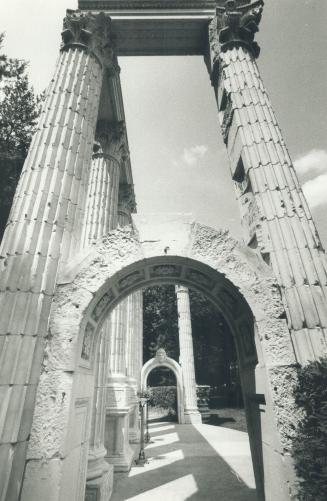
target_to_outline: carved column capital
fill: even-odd
[[[258,31],[263,9],[263,0],[217,0],[216,13],[216,17],[211,24],[209,28],[209,37],[211,48],[216,57],[220,52],[224,52],[235,47],[241,46],[246,48],[252,53],[254,57],[258,57],[260,50],[258,44],[253,40],[257,31]]]
[[[96,14],[86,13],[76,10],[67,10],[63,23],[61,52],[73,48],[80,48],[94,55],[103,67],[108,68],[110,72],[118,68],[117,60],[114,52],[111,29],[111,18],[107,15],[103,13]]]
[[[128,214],[132,213],[136,211],[136,205],[134,191],[133,186],[128,184],[120,184],[119,190],[118,203],[118,211],[123,213]]]
[[[104,157],[109,159],[114,160],[120,164],[125,160],[129,153],[128,152],[126,137],[126,131],[125,122],[123,121],[116,122],[104,120],[98,120],[95,137],[96,144],[100,145],[102,147],[95,152],[96,155],[100,154]]]
[[[124,121],[116,121],[116,122],[104,120],[99,120],[97,124],[96,134],[96,138],[100,141],[106,141],[110,142],[113,141],[118,142],[124,141],[126,129]]]

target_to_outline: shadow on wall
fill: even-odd
[[[293,444],[293,451],[296,471],[299,478],[299,484],[298,501],[325,501],[327,493],[327,356],[317,361],[312,362],[306,366],[298,369],[298,380],[297,385],[294,390],[295,401],[303,413]]]

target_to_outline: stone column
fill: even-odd
[[[133,456],[133,451],[129,445],[129,413],[130,409],[129,394],[126,371],[126,359],[127,355],[126,351],[127,333],[128,303],[128,298],[117,306],[110,315],[109,336],[110,340],[109,357],[109,362],[106,389],[106,417],[105,446],[107,450],[106,460],[114,466],[115,471],[129,471]]]
[[[109,209],[110,205],[110,196],[112,180],[110,173],[110,169],[108,160],[103,152],[100,144],[95,142],[89,178],[86,204],[85,217],[83,227],[82,246],[85,247],[96,241],[99,238],[109,232],[109,227],[110,213]]]
[[[100,121],[97,125],[96,138],[89,179],[82,239],[83,246],[90,245],[110,230],[112,203],[112,196],[117,185],[117,176],[119,181],[119,175],[123,140],[122,136],[123,130],[120,123],[111,123]],[[90,439],[86,490],[87,496],[98,501],[109,498],[111,494],[113,485],[113,466],[104,460],[107,452],[104,446],[105,435],[106,389],[108,369],[110,362],[110,342],[111,334],[110,324],[103,327],[100,338],[99,358],[96,365],[94,399]]]
[[[128,301],[128,318],[127,341],[127,345],[126,349],[127,353],[127,364],[126,368],[127,378],[127,382],[130,393],[130,406],[129,439],[131,443],[137,443],[140,437],[139,416],[139,402],[137,394],[139,389],[139,384],[141,371],[140,348],[143,350],[143,299],[142,291],[137,291],[129,296]]]
[[[64,22],[63,43],[52,81],[48,89],[39,124],[21,174],[1,249],[0,307],[2,312],[0,322],[0,396],[2,417],[0,427],[0,499],[18,500],[24,468],[26,452],[32,421],[36,390],[43,357],[44,339],[47,334],[50,307],[55,287],[59,260],[70,245],[80,193],[90,164],[104,65],[110,64],[111,50],[107,48],[110,24],[108,16],[75,14],[69,12]]]
[[[134,452],[129,445],[129,416],[131,407],[135,407],[135,387],[130,386],[127,376],[127,360],[129,359],[128,350],[131,346],[128,337],[129,326],[128,321],[130,314],[131,299],[127,298],[118,305],[113,311],[104,328],[108,330],[110,338],[110,351],[107,386],[107,421],[105,437],[105,443],[107,451],[106,460],[114,465],[115,471],[129,471]],[[132,187],[125,185],[119,185],[119,178],[117,175],[116,182],[112,184],[112,200],[111,223],[114,228],[116,224],[123,226],[131,223],[131,212],[134,208],[135,201]]]
[[[256,63],[260,50],[254,38],[261,20],[263,1],[239,1],[217,2],[217,15],[209,27],[211,58],[210,70],[217,101],[222,134],[229,155],[231,171],[239,204],[247,243],[272,269],[278,281],[284,305],[287,322],[296,360],[302,365],[327,353],[327,290],[326,261],[310,211],[301,189],[292,163]],[[253,426],[253,415],[259,412],[259,404],[253,404],[245,394],[244,399],[248,420],[258,497],[262,499],[278,499],[283,500],[296,498],[295,474],[292,462],[292,450],[289,444],[285,445],[283,423],[282,419],[277,419],[280,442],[262,443],[259,436],[259,443],[262,450],[263,464],[267,466],[263,475],[261,471],[261,460],[258,456],[258,431]],[[272,405],[271,398],[279,402],[280,408],[286,408],[292,398],[293,387],[297,380],[298,369],[290,355],[288,364],[271,354],[271,358],[266,358],[264,369],[271,384],[265,396],[267,408]],[[246,367],[241,367],[241,378],[245,379],[250,375]],[[260,413],[261,426],[265,426],[265,413]],[[274,343],[279,346],[278,338],[281,334],[277,330]]]
[[[327,290],[326,259],[309,209],[303,194],[255,60],[259,53],[259,48],[254,39],[262,14],[262,2],[258,1],[243,7],[217,7],[217,16],[210,28],[212,81],[216,92],[222,131],[230,159],[231,169],[248,245],[258,251],[267,264],[272,266],[281,288],[291,337],[297,359],[301,363],[318,358],[327,352]]]
[[[196,385],[193,346],[192,331],[189,293],[187,288],[182,286],[176,285],[175,289],[177,298],[178,319],[179,333],[180,357],[180,364],[182,369],[184,392],[184,415],[186,424],[198,423],[202,422],[200,413],[197,406]]]
[[[248,245],[259,253],[268,265],[272,267],[279,283],[285,307],[290,334],[297,360],[302,364],[327,354],[327,290],[326,259],[309,209],[301,189],[291,160],[256,63],[256,58],[259,54],[259,48],[254,39],[261,18],[263,2],[220,2],[217,6],[217,16],[212,23],[209,31],[211,51],[211,76],[217,99],[222,132],[230,159],[231,171],[240,208]]]
[[[104,460],[107,452],[104,446],[105,434],[106,398],[106,389],[107,371],[109,355],[109,345],[107,337],[101,337],[99,349],[95,367],[95,382],[94,397],[88,458],[87,478],[86,487],[86,498],[91,500],[102,501],[106,501],[110,499],[113,487],[113,467]],[[104,336],[102,331],[101,336]]]

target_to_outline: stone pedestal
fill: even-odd
[[[126,368],[126,358],[127,314],[128,300],[125,300],[113,311],[110,317],[110,337],[109,362],[106,389],[106,415],[105,438],[105,446],[107,450],[106,460],[114,465],[115,471],[128,471],[131,465],[133,452],[129,445],[129,434],[130,390],[127,383]]]
[[[119,406],[121,407],[107,407],[105,437],[105,445],[107,452],[106,459],[114,468],[114,472],[125,472],[130,470],[134,454],[133,450],[129,444],[129,407]],[[116,393],[122,389],[111,385],[108,390]]]
[[[113,488],[113,479],[114,467],[105,461],[106,449],[103,447],[97,450],[94,448],[90,449],[89,453],[88,462],[87,479],[85,495],[85,501],[108,501],[111,496]]]
[[[194,360],[192,332],[190,306],[188,288],[178,285],[175,287],[177,299],[179,335],[180,355],[180,362],[183,376],[184,394],[184,419],[186,424],[201,423],[201,415],[197,407],[196,386]]]

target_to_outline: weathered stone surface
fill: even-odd
[[[135,392],[126,391],[126,384],[119,389],[123,381],[116,378],[112,393],[104,390],[105,351],[100,351],[99,359],[95,359],[99,344],[99,333],[106,317],[115,304],[136,289],[155,282],[178,283],[200,289],[219,307],[228,320],[238,343],[243,381],[249,397],[262,388],[267,404],[266,413],[270,416],[269,425],[261,428],[270,432],[265,442],[274,450],[289,451],[295,409],[288,413],[292,397],[286,393],[287,374],[294,375],[294,355],[285,318],[279,288],[268,266],[257,258],[256,254],[231,238],[226,232],[213,230],[171,215],[162,225],[153,223],[148,216],[145,220],[140,217],[134,219],[133,227],[118,228],[96,243],[87,261],[81,260],[70,283],[61,284],[57,289],[50,321],[50,334],[46,340],[46,354],[40,381],[28,455],[28,459],[47,463],[50,469],[53,458],[61,458],[62,465],[68,464],[71,477],[76,478],[78,468],[82,473],[81,482],[86,479],[88,439],[96,447],[101,445],[100,435],[104,425],[101,419],[101,405],[96,409],[91,405],[95,389],[103,401],[106,394],[110,423],[115,422],[119,429],[116,469],[128,469],[131,458],[128,442],[130,410],[135,407]],[[254,368],[258,360],[261,367],[258,381]],[[283,373],[282,388],[278,390],[277,381]],[[94,376],[96,366],[99,371],[96,386]],[[36,469],[29,471],[29,482]],[[97,467],[98,459],[94,458],[93,469]],[[173,254],[166,248],[168,242],[171,246]],[[41,492],[44,487],[42,482],[37,488]],[[170,229],[167,238],[165,231],[168,225]],[[108,436],[108,445],[115,442]],[[96,428],[91,428],[91,422],[97,423]],[[181,233],[181,243],[176,242]],[[72,428],[78,420],[79,427]],[[253,325],[257,322],[257,334]],[[126,370],[126,362],[121,370]],[[146,235],[152,238],[139,238]]]

